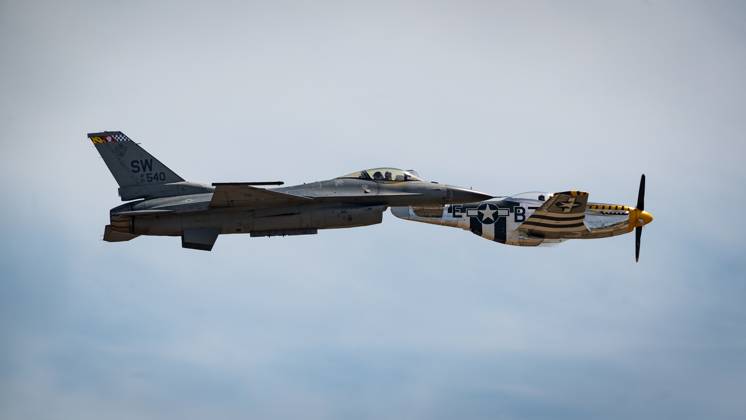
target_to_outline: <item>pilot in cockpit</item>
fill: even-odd
[[[382,173],[380,171],[376,171],[373,176],[373,179],[377,181],[383,180],[384,179]]]

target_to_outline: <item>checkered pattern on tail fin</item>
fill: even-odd
[[[185,181],[179,176],[120,131],[104,131],[106,132],[89,133],[88,137],[92,142],[121,188],[147,186]]]

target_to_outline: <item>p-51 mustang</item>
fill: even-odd
[[[640,243],[643,226],[653,221],[653,216],[644,210],[645,176],[642,174],[636,207],[616,204],[588,203],[588,192],[568,191],[551,194],[538,192],[526,193],[510,197],[496,197],[483,201],[464,205],[391,207],[391,211],[397,217],[408,220],[460,228],[470,231],[486,239],[509,245],[526,246],[536,246],[561,242],[567,239],[588,239],[608,237],[628,233],[635,229],[636,242],[635,247],[635,259],[639,260]]]
[[[490,195],[467,189],[422,180],[415,171],[390,168],[381,168],[359,171],[333,179],[274,189],[257,188],[268,185],[282,185],[282,182],[256,182],[214,183],[210,186],[186,181],[160,162],[121,132],[109,131],[87,134],[119,185],[119,194],[123,201],[136,200],[110,209],[110,224],[105,227],[104,240],[112,242],[127,241],[141,235],[181,236],[182,246],[186,248],[211,250],[219,234],[248,233],[252,236],[277,236],[315,234],[320,229],[355,227],[381,223],[383,213],[388,206],[423,206],[471,202],[488,199]]]

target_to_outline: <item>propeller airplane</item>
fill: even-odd
[[[640,246],[643,227],[652,222],[653,216],[645,210],[645,174],[641,177],[636,206],[588,202],[588,192],[568,191],[555,193],[531,192],[509,197],[496,197],[480,202],[465,204],[452,204],[441,206],[425,206],[391,207],[392,214],[402,219],[463,229],[489,240],[509,245],[524,246],[534,246],[555,244],[570,239],[595,239],[635,232],[635,260],[639,261]]]

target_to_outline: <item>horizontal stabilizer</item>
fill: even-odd
[[[111,225],[106,225],[103,240],[109,242],[120,242],[127,241],[131,240],[135,238],[140,235],[133,234],[131,233],[118,231],[113,229]]]
[[[242,183],[238,184],[228,183],[217,183],[210,205],[211,208],[239,207],[261,208],[290,206],[312,202],[311,198],[304,197],[255,187]]]

